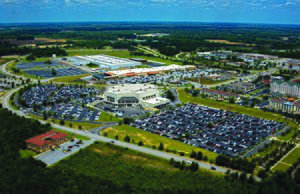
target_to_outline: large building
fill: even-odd
[[[248,91],[254,90],[256,88],[255,84],[248,82],[237,82],[239,81],[231,83],[227,86],[227,88],[228,90],[233,92],[237,92],[244,93]]]
[[[300,83],[298,82],[287,82],[280,80],[272,80],[270,86],[270,91],[273,95],[274,94],[285,96],[288,96],[300,98]]]
[[[126,68],[133,67],[141,65],[141,63],[139,62],[127,59],[104,55],[94,55],[90,56],[82,56],[72,57],[68,59],[74,64],[78,66],[83,66],[88,64],[91,63],[99,65],[99,68],[107,69],[114,70],[112,69]]]
[[[271,99],[269,104],[269,108],[272,108],[276,110],[280,110],[284,112],[295,113],[295,114],[298,113],[299,115],[300,111],[300,102],[293,102],[286,100],[282,99],[278,99],[275,98]]]
[[[104,94],[104,102],[107,104],[118,107],[130,107],[153,108],[161,108],[167,106],[170,102],[170,100],[165,98],[160,97],[160,95],[159,91],[156,86],[149,84],[126,84],[122,85],[114,86],[107,88],[107,90]]]
[[[27,148],[33,150],[37,152],[43,152],[51,148],[51,147],[59,145],[67,141],[68,140],[67,135],[59,132],[53,131],[49,131],[49,132],[42,134],[32,138],[26,140]]]
[[[161,66],[149,68],[140,68],[121,70],[109,71],[104,74],[107,76],[115,77],[122,76],[128,76],[145,75],[151,75],[158,74],[169,71],[178,71],[187,70],[196,69],[196,67],[191,65],[180,66],[178,65],[170,65],[166,66]]]

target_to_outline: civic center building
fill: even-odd
[[[161,108],[165,107],[169,105],[170,101],[169,99],[160,97],[159,89],[155,86],[150,84],[123,84],[125,85],[112,86],[107,88],[107,90],[104,94],[104,103],[110,105],[117,107],[131,107],[152,108]]]

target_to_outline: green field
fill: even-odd
[[[167,64],[183,64],[180,62],[175,61],[152,56],[146,56],[130,55],[130,52],[127,50],[67,50],[67,53],[71,56],[91,55],[103,54],[117,57],[124,58],[141,58],[154,61],[161,62]]]
[[[182,171],[171,166],[168,160],[166,160],[131,150],[127,150],[108,143],[102,143],[98,142],[63,160],[51,167],[52,168],[65,171],[73,171],[77,174],[83,176],[88,176],[114,182],[118,185],[122,185],[127,184],[130,180],[130,187],[133,191],[140,187],[145,193],[152,193],[150,189],[157,188],[161,188],[166,189],[171,188],[175,190],[187,188],[194,190],[194,188],[202,187],[205,185],[212,189],[218,190],[222,184],[222,188],[223,190],[225,185],[226,189],[233,187],[238,190],[243,188],[233,183],[229,184],[221,177],[223,176],[217,173],[201,169],[197,172],[191,172],[186,170]]]
[[[300,159],[300,148],[298,148],[300,147],[296,148],[287,156],[282,160],[282,162],[293,165],[295,163],[299,160],[297,159]]]
[[[58,82],[73,83],[86,83],[86,81],[80,79],[88,76],[91,74],[81,74],[83,75],[67,76],[59,77],[52,80],[50,81],[54,82]]]
[[[97,122],[118,122],[120,119],[116,117],[111,114],[107,113],[103,111],[101,111],[101,113],[99,117],[99,121],[98,119]]]
[[[197,152],[200,151],[210,159],[208,160],[212,160],[214,161],[217,155],[216,153],[210,152],[204,149],[185,144],[179,141],[175,140],[155,134],[139,129],[130,126],[124,125],[120,126],[116,126],[111,128],[104,129],[102,132],[102,136],[105,132],[109,135],[107,136],[113,138],[117,135],[118,135],[120,140],[124,140],[124,138],[126,135],[130,136],[131,140],[134,140],[136,144],[140,141],[144,142],[144,146],[150,147],[154,146],[158,147],[160,143],[163,143],[165,148],[166,149],[179,152],[184,152],[186,156],[189,156],[192,151],[193,150]]]
[[[26,158],[33,157],[37,155],[37,153],[31,150],[24,150],[22,149],[19,151],[20,153],[21,158]]]
[[[69,139],[73,138],[73,137],[77,139],[86,140],[91,140],[89,138],[81,135],[71,133],[71,132],[66,131],[58,129],[54,129],[55,131],[67,134]]]
[[[282,163],[279,163],[271,170],[276,171],[284,171],[288,170],[288,169],[290,166],[286,164]]]
[[[272,143],[266,144],[269,146],[265,147],[264,147],[260,149],[253,155],[251,156],[254,157],[264,157],[269,154],[271,154],[271,152],[275,151],[277,147],[278,148],[281,144],[281,142],[279,141],[274,141],[274,143]]]

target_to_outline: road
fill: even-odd
[[[175,98],[174,103],[177,104],[181,104],[181,102],[179,98],[178,93],[176,89],[177,88],[170,88],[170,90],[173,94]]]

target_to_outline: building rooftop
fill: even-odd
[[[163,66],[148,68],[139,68],[131,69],[121,70],[109,71],[105,73],[106,75],[113,76],[128,76],[141,74],[146,73],[153,73],[153,72],[157,73],[165,71],[176,70],[183,70],[188,69],[195,68],[195,66],[188,65],[184,66],[174,65],[170,65],[168,66]]]
[[[155,90],[157,90],[157,87],[155,85],[149,84],[122,84],[124,85],[120,85],[108,87],[106,92],[121,93],[140,93],[149,92]]]
[[[49,141],[59,139],[67,136],[67,134],[64,134],[59,132],[53,131],[49,131],[49,132],[42,134],[26,140],[26,143],[29,143],[34,144],[40,146],[44,145],[49,143]]]

